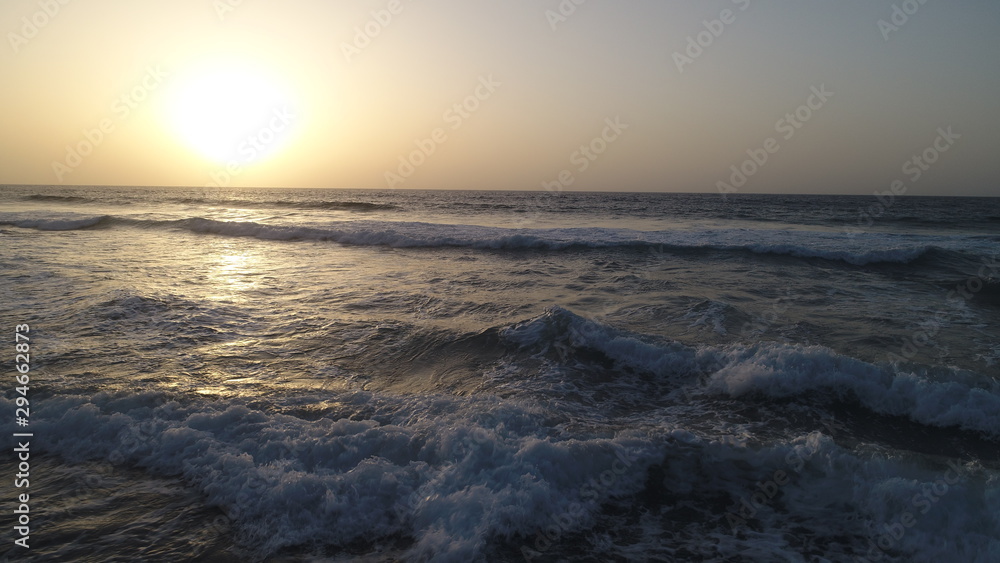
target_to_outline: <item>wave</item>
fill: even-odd
[[[221,199],[197,198],[175,198],[166,201],[170,203],[228,207],[281,207],[311,209],[335,210],[365,212],[392,210],[398,210],[399,206],[392,204],[352,201],[293,201],[271,200]]]
[[[361,212],[388,211],[401,209],[395,204],[356,201],[325,200],[321,201],[301,201],[238,199],[183,197],[185,198],[167,198],[156,203],[166,203],[218,207],[239,207],[248,208],[271,207],[331,210]],[[57,203],[113,203],[117,205],[134,203],[136,201],[122,201],[121,199],[105,200],[87,197],[39,194],[33,194],[21,197],[26,201],[33,201]]]
[[[367,393],[346,394],[340,398],[348,403],[372,405],[375,419],[326,417],[313,421],[252,408],[236,403],[177,400],[154,392],[131,395],[102,393],[92,397],[55,397],[39,403],[37,417],[32,420],[40,448],[74,461],[105,459],[113,463],[147,468],[159,474],[183,477],[232,520],[236,537],[260,561],[290,546],[324,544],[341,546],[395,536],[410,537],[407,560],[478,561],[490,539],[543,529],[552,513],[567,512],[589,479],[611,469],[620,459],[626,460],[627,476],[616,472],[617,482],[594,492],[594,500],[581,510],[581,527],[600,509],[600,501],[641,490],[646,475],[634,452],[640,444],[630,439],[585,438],[562,440],[539,438],[547,416],[537,408],[498,403],[493,399],[417,397],[409,401]],[[4,412],[13,402],[0,397]]]
[[[60,231],[83,230],[98,227],[109,227],[115,224],[121,224],[121,221],[109,216],[106,215],[102,216],[95,216],[76,219],[16,219],[12,220],[0,221],[0,224],[22,228],[39,230],[40,231]]]
[[[23,199],[29,201],[37,201],[60,202],[73,203],[88,202],[92,202],[97,200],[79,196],[63,196],[39,194],[34,194],[32,195],[24,196]]]
[[[609,365],[613,376],[577,383],[612,390],[638,389],[632,401],[656,401],[645,385],[652,380],[665,394],[685,385],[700,388],[693,398],[714,408],[703,416],[727,420],[722,433],[703,433],[676,402],[659,413],[670,418],[614,412],[615,396],[604,392],[592,409],[605,425],[591,431],[559,402],[533,393],[419,393],[338,387],[286,390],[259,401],[145,390],[62,392],[32,400],[33,449],[75,463],[97,461],[184,480],[211,506],[220,509],[248,560],[272,560],[294,550],[328,545],[374,552],[389,544],[396,560],[462,561],[569,558],[581,546],[599,560],[623,560],[629,553],[669,560],[681,552],[694,560],[725,561],[744,557],[797,559],[805,552],[857,556],[907,509],[918,516],[892,547],[893,554],[987,562],[999,552],[996,471],[972,460],[928,458],[916,462],[904,453],[847,447],[828,432],[786,428],[780,440],[759,440],[729,418],[757,398],[796,400],[803,409],[818,397],[845,397],[875,412],[905,415],[922,424],[979,431],[996,438],[1000,391],[956,372],[948,382],[893,366],[874,366],[821,348],[780,345],[693,347],[628,332],[556,307],[542,315],[493,330],[511,354],[504,365],[553,357],[563,366]],[[548,388],[566,401],[567,373],[515,369],[513,386]],[[99,304],[142,314],[172,309],[166,300],[122,292]],[[639,530],[629,538],[606,542],[606,531]],[[0,415],[13,416],[14,400],[0,396]],[[947,478],[947,493],[921,496]],[[929,502],[935,509],[925,515],[918,510]]]
[[[420,247],[464,247],[499,250],[556,250],[610,248],[629,248],[645,251],[660,252],[700,250],[733,251],[748,251],[753,253],[841,261],[855,265],[886,263],[909,264],[937,248],[931,244],[872,249],[859,248],[855,249],[818,248],[789,242],[751,243],[742,242],[751,234],[743,230],[728,230],[709,233],[665,232],[660,235],[600,228],[580,229],[519,230],[458,225],[441,225],[413,222],[385,223],[348,223],[337,229],[263,225],[252,222],[224,222],[198,218],[178,221],[177,225],[194,232],[253,237],[266,240],[319,240],[359,246]],[[799,239],[795,232],[787,238]],[[758,237],[767,232],[755,232]]]
[[[765,559],[782,553],[792,560],[805,549],[858,555],[909,507],[915,515],[924,502],[933,502],[936,511],[918,519],[893,546],[893,553],[949,556],[959,552],[968,561],[988,561],[997,552],[996,473],[972,461],[914,463],[905,456],[850,450],[820,431],[789,431],[786,438],[761,445],[730,425],[726,434],[711,436],[689,430],[683,413],[669,422],[600,432],[581,430],[557,404],[515,396],[390,393],[366,390],[321,390],[251,402],[169,394],[153,391],[53,395],[32,402],[33,448],[75,463],[96,460],[182,479],[202,495],[206,504],[220,509],[248,560],[270,560],[293,549],[321,545],[376,550],[379,544],[395,545],[397,560],[471,561],[507,560],[498,554],[513,552],[534,560],[565,557],[581,545],[602,560],[620,560],[629,552],[666,558],[680,549],[700,561],[727,561],[753,554]],[[618,365],[618,378],[627,383],[651,372],[674,385],[693,376],[709,391],[746,399],[755,392],[774,397],[808,396],[824,385],[851,387],[893,411],[918,398],[912,417],[955,417],[938,407],[944,397],[959,398],[971,388],[956,381],[939,387],[917,376],[879,370],[815,347],[693,348],[631,334],[558,308],[502,330],[504,340],[521,350],[540,351],[560,341],[599,351]],[[651,513],[644,532],[610,546],[600,538],[606,530],[636,530],[636,517]],[[956,402],[982,414],[981,423],[996,413],[996,391],[985,391],[971,403]],[[950,489],[916,503],[913,499],[944,478]],[[321,416],[300,417],[301,405],[323,405]],[[14,401],[0,396],[0,414],[13,415]],[[768,364],[781,376],[750,372]],[[870,378],[877,382],[868,388],[853,382]],[[823,375],[845,370],[840,380]]]
[[[511,344],[536,350],[569,349],[585,352],[579,356],[593,358],[595,352],[613,364],[617,373],[650,374],[669,384],[668,392],[678,385],[697,385],[701,390],[734,398],[761,396],[771,399],[800,398],[851,401],[874,413],[890,416],[902,416],[925,426],[960,428],[1000,440],[1000,420],[995,413],[1000,412],[1000,382],[966,371],[951,369],[933,375],[924,370],[889,364],[877,365],[839,354],[828,348],[777,343],[737,344],[721,347],[690,347],[677,342],[661,342],[647,336],[631,334],[595,320],[587,319],[561,308],[554,308],[543,316],[505,329],[501,333]]]
[[[298,546],[369,546],[387,542],[399,548],[398,560],[483,561],[501,547],[532,556],[564,554],[572,541],[590,545],[607,560],[621,559],[622,552],[587,536],[609,529],[632,529],[635,510],[663,511],[650,535],[618,548],[651,555],[679,548],[706,556],[698,560],[725,561],[747,553],[795,555],[804,536],[820,540],[812,549],[831,549],[823,541],[860,555],[868,547],[866,521],[881,532],[881,523],[892,523],[926,485],[948,478],[951,490],[933,501],[941,508],[912,528],[895,548],[906,553],[935,553],[946,548],[969,555],[968,561],[990,561],[982,552],[999,531],[992,515],[997,485],[976,463],[914,465],[896,457],[853,453],[820,432],[803,433],[778,443],[757,447],[735,437],[701,438],[679,426],[652,433],[627,431],[610,438],[563,431],[547,436],[553,413],[535,406],[489,397],[396,396],[354,391],[300,400],[331,400],[365,409],[366,416],[345,412],[310,420],[229,401],[180,398],[155,392],[102,394],[41,399],[33,416],[33,449],[77,463],[95,460],[183,479],[226,516],[228,526],[249,560],[269,560]],[[781,471],[781,495],[755,496]],[[657,526],[688,530],[665,542]],[[0,412],[13,411],[13,401],[0,397]],[[943,532],[955,545],[936,545]]]
[[[498,250],[553,250],[619,248],[659,254],[697,251],[744,252],[765,255],[837,261],[857,266],[880,264],[909,264],[925,257],[975,261],[975,255],[965,251],[964,246],[986,244],[966,237],[905,236],[872,233],[848,236],[828,232],[725,229],[710,231],[666,231],[650,232],[603,228],[521,229],[413,222],[351,221],[332,222],[322,226],[305,226],[196,218],[155,221],[102,215],[76,218],[0,218],[0,224],[46,231],[60,231],[120,226],[179,229],[196,233],[286,241],[308,240],[327,241],[350,245],[408,248],[461,247]]]
[[[300,206],[324,209],[329,209],[355,211],[369,211],[396,210],[400,209],[399,206],[392,204],[383,204],[367,202],[333,201],[326,201],[322,202],[312,202],[300,204],[299,203],[277,202],[268,204]]]
[[[722,353],[719,358],[721,366],[710,378],[709,387],[732,397],[750,396],[756,394],[772,398],[818,396],[855,401],[876,414],[903,416],[923,425],[939,427],[954,427],[981,433],[994,439],[1000,439],[1000,420],[994,415],[1000,408],[1000,385],[970,373],[957,371],[947,374],[951,378],[932,378],[928,373],[899,366],[879,366],[837,354],[826,348],[818,346],[807,347],[773,344],[764,344],[756,346],[735,348]]]
[[[908,215],[899,217],[885,216],[877,218],[878,223],[895,223],[918,227],[930,227],[940,229],[960,229],[972,224],[986,224],[997,219],[991,216],[955,217],[956,216],[938,217]]]

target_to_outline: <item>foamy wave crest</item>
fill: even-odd
[[[959,253],[971,248],[973,253],[992,244],[963,237],[919,235],[862,234],[851,237],[833,232],[724,229],[709,231],[635,231],[626,229],[586,228],[522,229],[414,222],[368,221],[337,221],[321,224],[299,225],[245,221],[224,221],[200,217],[160,221],[109,216],[33,218],[0,216],[0,224],[43,230],[70,230],[106,226],[179,229],[197,233],[286,241],[315,240],[362,246],[419,247],[462,247],[503,250],[559,250],[571,248],[629,248],[657,253],[683,252],[707,250],[822,259],[860,265],[883,263],[908,264],[936,250]]]
[[[801,551],[787,539],[809,536],[858,554],[907,508],[918,518],[892,549],[903,554],[962,554],[967,561],[987,561],[998,551],[996,512],[999,500],[995,478],[973,463],[952,462],[949,467],[922,467],[891,456],[857,455],[817,431],[767,446],[753,446],[732,437],[699,438],[681,429],[663,428],[660,432],[624,431],[612,437],[551,435],[551,412],[543,408],[490,398],[427,396],[396,397],[356,391],[337,395],[334,402],[345,409],[368,410],[373,417],[359,420],[332,413],[313,421],[230,402],[184,399],[148,392],[131,395],[57,396],[38,401],[32,420],[34,448],[73,461],[100,460],[185,479],[231,519],[232,529],[253,560],[267,560],[295,546],[347,546],[382,540],[403,545],[399,560],[459,562],[490,560],[496,544],[505,544],[534,561],[553,557],[552,529],[565,541],[574,534],[601,535],[602,524],[645,505],[653,516],[634,544],[619,551],[666,557],[681,547],[701,560],[722,561],[752,553],[764,558],[782,554],[792,559]],[[658,511],[683,507],[683,528],[675,528],[666,542]],[[927,485],[947,478],[948,492],[927,496]],[[0,413],[13,414],[13,401],[0,397]],[[925,515],[918,510],[932,501],[934,510]],[[942,529],[952,545],[940,545]],[[780,470],[782,485],[771,484]]]
[[[840,398],[853,397],[868,409],[881,414],[905,416],[921,424],[944,427],[953,426],[986,434],[996,438],[1000,437],[1000,386],[974,374],[955,371],[949,374],[950,380],[940,380],[929,375],[891,366],[878,366],[837,354],[827,348],[816,346],[807,347],[778,344],[762,344],[754,347],[735,347],[720,352],[719,360],[722,367],[712,375],[709,383],[711,388],[734,397],[757,393],[776,398],[821,393]]]
[[[752,346],[739,345],[690,347],[676,342],[661,342],[642,335],[631,334],[597,321],[586,319],[560,308],[554,308],[543,316],[511,327],[501,332],[502,337],[517,345],[544,351],[563,342],[578,350],[598,351],[628,373],[650,373],[678,385],[701,379],[705,390],[734,397],[758,394],[772,398],[821,395],[826,397],[856,401],[869,410],[884,415],[905,416],[918,423],[930,426],[962,428],[1000,439],[1000,384],[976,374],[955,370],[933,376],[891,365],[875,365],[836,353],[826,347],[763,343]]]
[[[543,231],[525,235],[514,230],[472,226],[447,225],[413,222],[388,223],[382,222],[345,222],[322,228],[260,224],[252,222],[225,222],[199,218],[178,221],[176,225],[194,232],[236,236],[247,236],[267,240],[320,240],[360,246],[387,246],[400,248],[415,247],[469,247],[487,249],[559,249],[579,244],[597,247],[601,244],[578,240],[561,240],[555,237],[546,238]]]
[[[200,218],[181,221],[180,225],[193,231],[236,236],[249,236],[272,240],[324,240],[354,245],[379,245],[395,247],[465,247],[505,250],[529,249],[560,250],[570,248],[613,248],[630,247],[664,252],[693,250],[748,251],[760,254],[785,255],[841,261],[856,265],[884,262],[895,263],[910,263],[935,248],[934,244],[922,243],[901,244],[887,236],[872,235],[868,241],[850,240],[846,237],[827,233],[820,233],[730,230],[689,232],[668,231],[648,232],[601,228],[557,229],[532,229],[524,230],[466,225],[449,225],[412,222],[344,222],[321,228],[264,225],[250,222],[223,222]],[[746,243],[747,239],[772,239],[773,242]]]
[[[324,544],[341,546],[380,538],[403,537],[413,539],[405,559],[465,562],[482,559],[486,544],[496,537],[529,536],[551,523],[552,515],[573,512],[575,528],[585,528],[607,498],[640,492],[646,480],[641,441],[633,438],[547,438],[545,410],[486,399],[427,397],[397,398],[356,391],[336,398],[343,405],[361,410],[366,404],[375,409],[374,419],[357,420],[332,415],[314,421],[253,409],[234,402],[174,401],[156,393],[55,397],[38,402],[32,421],[39,448],[74,461],[101,459],[186,479],[232,519],[237,539],[261,561],[289,546]],[[589,481],[615,467],[614,482],[593,489],[592,498],[580,499]],[[13,401],[0,398],[0,411],[13,413]]]
[[[501,336],[508,341],[521,347],[545,351],[562,343],[566,343],[576,349],[587,349],[597,351],[620,366],[669,378],[688,378],[694,374],[705,373],[714,365],[715,357],[709,348],[692,348],[677,342],[658,342],[625,332],[598,321],[582,317],[560,307],[553,307],[543,316],[514,325],[501,331]]]

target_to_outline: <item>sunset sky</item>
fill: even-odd
[[[0,133],[0,184],[231,186],[484,189],[714,192],[722,189],[744,192],[871,194],[901,180],[910,195],[996,195],[1000,179],[1000,3],[993,0],[822,1],[716,0],[712,1],[508,0],[389,0],[351,1],[179,0],[155,3],[120,0],[5,0],[0,6],[3,129]]]

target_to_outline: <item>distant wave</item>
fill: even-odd
[[[169,198],[163,201],[167,203],[190,205],[196,205],[216,207],[271,207],[336,210],[363,212],[394,210],[399,209],[398,205],[357,201],[292,201],[270,200],[230,199],[196,198]],[[22,200],[57,203],[103,203],[100,199],[76,196],[34,194],[22,197]],[[116,205],[134,202],[123,202],[119,200],[113,200]]]
[[[171,203],[228,207],[276,207],[354,211],[362,212],[399,209],[399,207],[393,204],[347,201],[295,201],[228,199],[188,198],[167,200]]]
[[[264,225],[252,222],[223,222],[199,218],[176,221],[176,226],[200,233],[253,237],[265,240],[320,240],[360,246],[421,247],[465,247],[501,250],[562,250],[578,248],[619,248],[626,247],[659,252],[696,250],[747,251],[759,254],[786,255],[804,258],[819,258],[863,265],[878,263],[910,263],[936,248],[930,245],[864,250],[821,249],[792,243],[744,243],[749,233],[733,230],[723,243],[708,243],[688,233],[672,233],[681,240],[650,240],[637,237],[643,233],[594,228],[590,229],[561,229],[521,231],[486,227],[443,225],[407,222],[393,223],[346,223],[338,229]]]
[[[554,250],[609,248],[627,248],[659,254],[711,250],[830,260],[860,266],[878,264],[909,264],[928,255],[946,258],[969,259],[970,255],[940,246],[942,239],[938,237],[904,237],[872,233],[848,237],[836,233],[737,229],[723,229],[711,231],[670,231],[648,232],[600,228],[554,229],[519,229],[412,222],[360,221],[335,222],[323,227],[222,221],[197,217],[162,221],[143,220],[102,215],[67,219],[0,218],[0,224],[44,231],[61,231],[125,226],[142,228],[181,229],[196,233],[286,241],[308,240],[333,242],[350,245],[408,248],[460,247],[500,250]]]
[[[989,222],[997,219],[996,217],[986,216],[965,218],[962,220],[952,217],[937,218],[933,217],[905,216],[897,217],[886,216],[876,219],[880,223],[896,223],[918,227],[955,228],[964,228],[968,223]],[[855,219],[846,223],[856,223]]]
[[[60,231],[81,230],[103,226],[107,227],[121,221],[109,216],[97,216],[78,219],[26,219],[20,220],[0,221],[0,224],[43,231]]]
[[[96,201],[90,198],[75,196],[63,196],[53,195],[35,194],[33,195],[25,196],[23,200],[34,201],[65,202],[68,203],[91,202]]]

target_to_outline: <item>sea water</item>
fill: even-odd
[[[30,487],[3,487],[10,508],[20,493],[30,493],[30,548],[4,544],[10,560],[536,561],[997,561],[1000,555],[1000,199],[678,194],[142,188],[0,187],[0,327],[8,334],[1,411],[10,432],[30,432]],[[21,394],[14,379],[15,325],[30,326],[30,389]],[[17,398],[31,401],[27,427],[14,425]],[[19,471],[10,448],[0,461],[6,483]]]

